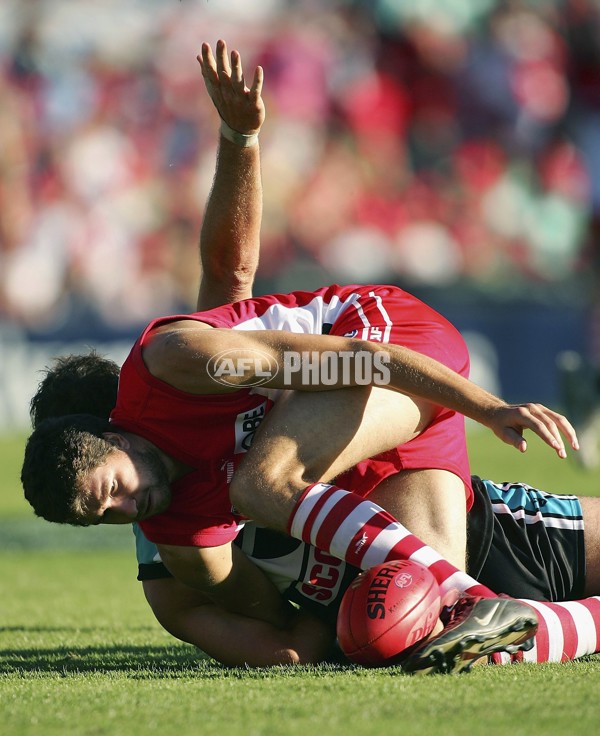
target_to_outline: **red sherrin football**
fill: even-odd
[[[441,604],[439,586],[432,573],[425,567],[413,561],[401,560],[378,565],[363,572],[353,581],[343,596],[337,619],[337,634],[339,645],[346,656],[354,663],[373,667],[389,665],[391,659],[429,634],[437,621]]]

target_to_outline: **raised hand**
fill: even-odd
[[[246,86],[239,52],[232,49],[229,60],[226,43],[222,40],[218,40],[214,56],[209,43],[203,43],[201,53],[197,57],[208,92],[220,116],[231,129],[245,135],[258,133],[265,119],[265,107],[261,96],[263,83],[263,70],[261,66],[256,67],[251,87]]]
[[[566,453],[563,437],[567,438],[572,449],[578,450],[579,446],[575,430],[565,417],[541,404],[533,403],[527,403],[518,405],[506,405],[494,408],[483,423],[487,425],[499,438],[523,452],[527,450],[527,443],[523,436],[523,429],[529,429],[537,434],[542,440],[555,449],[560,458],[566,458]]]

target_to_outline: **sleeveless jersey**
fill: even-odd
[[[169,322],[184,319],[196,320],[214,327],[238,330],[279,330],[308,334],[332,334],[379,342],[389,342],[402,345],[435,358],[463,375],[468,375],[468,354],[463,340],[455,328],[438,313],[411,295],[393,286],[333,286],[310,292],[303,291],[258,297],[197,313],[164,317],[151,322],[134,345],[121,370],[117,403],[110,420],[118,427],[146,438],[169,455],[195,469],[172,485],[172,503],[165,512],[140,523],[145,535],[154,542],[175,545],[218,546],[234,539],[243,520],[231,507],[228,496],[228,486],[236,467],[250,447],[254,433],[276,399],[277,392],[259,387],[241,389],[233,393],[213,395],[192,395],[174,388],[151,375],[144,365],[142,351],[152,330]],[[384,478],[405,468],[441,467],[455,473],[464,480],[470,506],[470,478],[462,417],[442,408],[423,434],[402,446],[359,464],[336,482],[364,496]]]

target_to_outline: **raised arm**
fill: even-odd
[[[233,49],[229,60],[225,41],[218,40],[214,57],[210,44],[204,43],[198,59],[207,89],[221,119],[221,126],[214,179],[207,203],[200,235],[201,278],[196,308],[202,310],[250,297],[259,256],[262,209],[262,189],[258,135],[265,118],[265,110],[261,95],[263,80],[262,67],[256,67],[250,89],[245,84],[240,54]]]

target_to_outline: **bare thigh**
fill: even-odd
[[[359,462],[409,441],[418,435],[430,421],[434,411],[428,402],[417,402],[405,395],[384,389],[354,388],[317,393],[298,392],[285,395],[270,412],[255,435],[252,447],[234,475],[230,490],[231,499],[236,508],[260,523],[284,530],[298,498],[308,484],[333,479]],[[404,486],[401,482],[398,487],[401,491]],[[406,489],[412,487],[407,480]]]
[[[586,577],[585,592],[586,596],[600,595],[600,497],[579,497],[583,512],[584,526],[585,553],[586,569]]]

